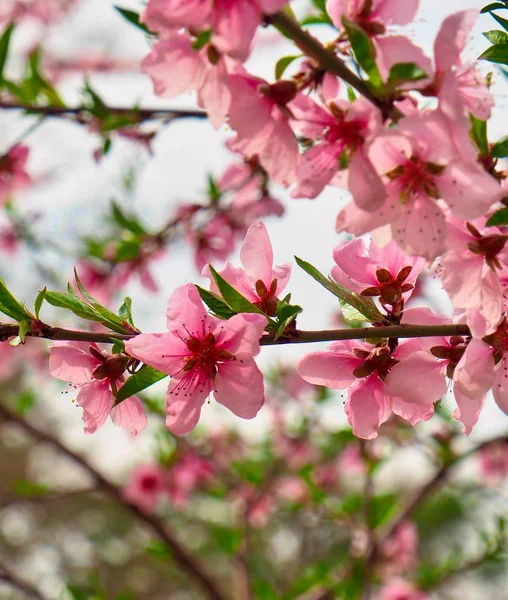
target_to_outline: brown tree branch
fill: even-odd
[[[63,454],[69,457],[94,479],[98,488],[112,497],[137,519],[142,522],[159,538],[164,542],[171,551],[171,555],[176,564],[188,575],[190,582],[198,584],[211,600],[229,600],[228,596],[223,592],[198,559],[189,553],[161,519],[155,516],[145,513],[141,509],[125,500],[121,489],[112,483],[96,470],[81,456],[68,448],[50,434],[38,428],[4,406],[0,405],[0,416],[6,420],[15,423],[24,429],[38,441],[50,444]]]
[[[37,589],[30,583],[19,577],[17,574],[4,564],[0,562],[0,581],[3,581],[12,587],[24,593],[28,597],[38,600],[47,600],[47,598]]]
[[[266,21],[281,28],[307,56],[314,59],[322,68],[328,72],[337,76],[359,92],[363,96],[382,111],[385,116],[397,119],[403,115],[392,104],[384,99],[380,98],[373,93],[365,81],[361,79],[347,67],[343,60],[326,48],[315,38],[307,32],[293,19],[282,10],[272,15],[264,17]]]
[[[441,336],[471,336],[469,326],[462,324],[430,325],[418,325],[404,324],[387,326],[308,331],[298,330],[290,337],[281,337],[276,340],[269,334],[264,335],[260,341],[260,346],[322,342],[342,340],[363,339],[381,340],[387,338],[415,338]],[[140,334],[122,334],[114,332],[99,333],[73,330],[42,324],[36,331],[27,333],[27,337],[37,337],[52,340],[77,341],[105,343],[113,343],[118,340],[127,341]],[[5,341],[19,334],[19,324],[4,324],[0,323],[0,341]]]
[[[153,108],[154,109],[130,108],[105,106],[104,109],[113,115],[122,116],[132,116],[134,122],[138,123],[151,120],[158,120],[169,121],[194,118],[201,119],[207,119],[208,115],[205,111],[197,110]],[[32,115],[43,115],[47,117],[55,117],[65,118],[69,117],[80,123],[88,123],[92,117],[92,113],[91,109],[85,106],[71,107],[47,106],[39,106],[16,103],[0,102],[0,110],[20,110]]]

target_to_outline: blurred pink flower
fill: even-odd
[[[0,157],[0,204],[6,203],[10,198],[13,193],[28,186],[32,181],[26,170],[26,165],[29,153],[29,147],[19,144],[9,150],[9,152]]]
[[[129,502],[137,506],[146,512],[150,513],[154,511],[166,490],[165,484],[166,482],[165,473],[159,463],[136,466],[131,473],[127,484],[123,489],[122,496]]]

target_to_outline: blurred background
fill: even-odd
[[[360,445],[346,426],[341,397],[303,383],[292,369],[298,356],[322,346],[264,348],[258,361],[269,377],[268,402],[254,421],[240,421],[215,402],[205,406],[199,428],[183,440],[176,440],[165,430],[162,415],[165,381],[148,389],[149,427],[135,439],[109,422],[93,436],[84,436],[80,411],[60,383],[47,375],[47,344],[32,339],[22,347],[0,346],[1,402],[79,454],[121,489],[143,465],[160,464],[176,488],[156,499],[156,509],[186,547],[197,553],[233,598],[358,598],[365,571],[354,571],[368,544],[362,511],[367,479],[376,491],[375,527],[390,527],[408,500],[445,465],[450,448],[459,454],[491,438],[508,434],[508,418],[489,400],[473,433],[466,439],[449,417],[454,405],[446,400],[432,421],[414,429],[389,421],[376,441]],[[225,146],[227,127],[218,132],[204,119],[186,119],[163,124],[144,123],[137,139],[116,133],[106,137],[87,125],[60,118],[39,118],[0,108],[0,155],[21,139],[31,149],[27,167],[33,184],[17,192],[0,216],[1,275],[18,298],[30,305],[41,287],[63,290],[77,265],[80,275],[117,310],[124,296],[132,297],[134,322],[144,332],[164,331],[166,300],[177,286],[190,281],[207,285],[196,266],[196,243],[182,231],[147,264],[138,264],[115,285],[89,266],[126,237],[121,218],[112,218],[112,202],[149,232],[160,232],[182,205],[205,203],[210,193],[210,175],[216,183],[228,166],[239,161]],[[0,427],[0,561],[38,589],[44,598],[188,599],[205,597],[156,536],[95,484],[94,478],[52,443],[37,443],[25,428],[8,419]],[[508,600],[503,519],[508,511],[505,477],[508,473],[508,447],[502,442],[446,467],[446,475],[391,536],[387,549],[381,545],[375,576],[382,582],[410,575],[426,598]],[[153,95],[151,80],[140,72],[140,62],[149,50],[149,40],[118,13],[114,4],[140,11],[140,3],[103,0],[46,1],[59,14],[48,23],[36,18],[21,19],[13,33],[6,69],[7,79],[22,79],[29,56],[40,55],[38,69],[68,107],[94,101],[93,93],[111,107],[196,108],[192,93],[169,102]],[[335,216],[349,198],[346,192],[330,187],[315,201],[291,200],[283,189],[271,184],[269,194],[283,205],[285,214],[266,218],[277,264],[289,263],[296,254],[328,273],[335,245],[344,238],[334,233]],[[297,323],[303,329],[331,328],[341,321],[336,301],[295,267],[289,287],[293,301],[305,308]],[[432,56],[432,43],[443,19],[452,12],[485,4],[470,0],[422,0],[418,20],[405,30]],[[253,73],[273,80],[274,58],[294,53],[290,43],[272,29],[260,30],[258,48],[245,66]],[[495,140],[506,134],[506,81],[494,69],[493,86],[497,101],[488,135]],[[430,272],[426,275],[417,302],[450,315],[450,305]],[[474,60],[488,45],[481,31],[496,28],[490,16],[481,15],[463,59]],[[77,328],[84,325],[44,304],[42,319]],[[24,598],[23,593],[0,580],[0,599]],[[309,10],[308,1],[291,3],[298,15]],[[201,468],[180,469],[199,457]],[[238,265],[238,243],[229,260]],[[246,571],[253,583],[245,592]],[[341,591],[336,581],[350,582]],[[330,32],[315,28],[324,39]]]

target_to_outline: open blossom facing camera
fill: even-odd
[[[199,419],[202,405],[213,391],[216,400],[231,410],[237,416],[248,419],[255,417],[264,402],[263,375],[252,358],[260,352],[259,341],[267,324],[267,318],[258,314],[239,314],[227,320],[222,320],[207,314],[195,285],[189,284],[177,288],[169,301],[166,314],[169,333],[153,334],[143,334],[126,343],[127,352],[143,362],[172,376],[167,395],[167,426],[173,433],[180,434],[186,433],[195,427]]]
[[[133,396],[115,405],[115,394],[123,382],[123,375],[127,365],[128,358],[120,355],[112,355],[100,350],[96,344],[92,344],[87,347],[85,343],[59,343],[52,346],[50,350],[50,373],[58,379],[69,382],[77,391],[77,403],[83,410],[84,433],[91,434],[98,430],[105,422],[109,415],[116,426],[127,429],[131,434],[136,435],[147,426],[147,419],[141,402],[137,397]]]

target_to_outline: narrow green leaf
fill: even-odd
[[[495,63],[507,65],[508,63],[508,43],[502,43],[494,45],[489,48],[478,57],[478,60],[486,60]]]
[[[497,211],[487,220],[486,225],[489,226],[499,226],[508,225],[508,206],[507,208],[503,208]]]
[[[14,482],[13,487],[13,491],[18,495],[26,498],[30,498],[39,497],[47,494],[50,490],[46,485],[39,483],[30,481],[26,479],[19,479]]]
[[[284,332],[287,327],[296,319],[297,315],[303,311],[302,307],[295,305],[290,305],[288,302],[280,301],[277,307],[277,315],[278,323],[276,331],[274,337],[276,341]]]
[[[16,399],[16,410],[22,415],[26,415],[35,404],[36,400],[35,393],[31,390],[24,390]]]
[[[119,7],[120,6],[115,6],[114,8],[129,22],[144,32],[150,35],[154,35],[144,24],[140,22],[140,16],[137,12]]]
[[[507,7],[506,5],[500,2],[493,2],[484,7],[480,10],[480,13],[485,13],[490,12],[493,10],[502,9],[506,9]]]
[[[38,294],[35,300],[34,305],[34,309],[36,317],[39,318],[39,314],[43,303],[47,292],[47,288],[45,286]]]
[[[410,63],[401,62],[396,64],[391,67],[387,83],[392,87],[396,87],[404,83],[411,82],[415,82],[426,78],[428,74],[415,63],[408,62]]]
[[[117,247],[115,255],[115,260],[118,262],[127,262],[135,259],[139,256],[141,249],[141,241],[134,239],[122,239]]]
[[[489,154],[489,148],[487,136],[487,123],[477,118],[470,114],[471,127],[470,134],[475,144],[481,153],[485,155]]]
[[[228,319],[236,314],[223,300],[214,294],[209,291],[204,289],[197,285],[194,287],[196,287],[203,301],[214,314],[218,317],[222,319]]]
[[[385,524],[393,517],[397,510],[399,502],[397,494],[390,493],[388,494],[384,494],[378,495],[371,499],[369,509],[369,515],[370,527],[374,529]]]
[[[300,21],[300,25],[304,26],[305,25],[331,25],[332,23],[331,19],[327,15],[321,14],[319,15],[310,15],[305,17]]]
[[[493,44],[499,44],[508,43],[508,33],[498,30],[492,30],[490,31],[483,32],[483,35]]]
[[[20,321],[31,318],[30,314],[26,310],[23,306],[13,295],[9,290],[4,280],[0,276],[0,311],[15,320]]]
[[[208,188],[207,192],[209,197],[213,202],[217,202],[220,198],[222,194],[221,190],[220,190],[215,181],[212,175],[208,174]]]
[[[364,315],[355,308],[343,301],[339,299],[342,315],[345,322],[348,326],[353,328],[357,327],[361,327],[365,323],[365,319]]]
[[[140,392],[168,376],[167,374],[157,370],[147,365],[143,365],[135,374],[128,378],[122,387],[118,390],[117,397],[117,401],[120,402],[131,396],[132,396]]]
[[[508,156],[508,136],[505,136],[492,145],[491,150],[491,156],[495,158],[503,158]]]
[[[93,298],[84,287],[80,280],[76,270],[74,270],[75,279],[78,289],[85,299],[91,306],[97,315],[102,318],[104,323],[113,330],[122,333],[128,333],[133,332],[131,328],[127,327],[123,319],[116,315],[116,314]],[[70,285],[68,287],[68,293],[74,293]]]
[[[115,222],[123,228],[128,230],[137,235],[143,235],[147,233],[146,231],[137,220],[133,217],[124,213],[118,204],[113,201],[111,203],[112,215]]]
[[[103,319],[97,314],[95,310],[86,304],[77,297],[66,293],[48,290],[45,297],[46,301],[53,306],[66,309],[72,312],[79,317],[96,322],[103,323]]]
[[[330,280],[311,264],[295,256],[295,260],[299,266],[319,283],[338,298],[356,309],[363,315],[367,321],[374,322],[380,321],[384,318],[371,299],[352,292],[339,284]]]
[[[491,16],[502,26],[505,31],[508,31],[508,20],[493,13],[491,13]]]
[[[8,55],[10,42],[11,40],[12,34],[16,26],[12,23],[7,26],[0,39],[0,82],[3,82],[3,74]]]
[[[19,331],[18,335],[22,342],[24,341],[25,337],[30,331],[30,321],[28,320],[24,320],[19,323]]]
[[[282,76],[289,65],[295,60],[301,57],[303,55],[299,55],[285,56],[278,60],[275,66],[275,79],[279,80]]]
[[[349,102],[353,103],[357,98],[355,93],[352,87],[348,85],[347,88],[347,93]]]
[[[214,269],[212,265],[209,265],[210,271],[219,290],[225,302],[231,309],[237,313],[255,313],[265,315],[261,310],[246,298],[232,286]],[[271,318],[267,317],[272,324],[276,323]]]
[[[125,297],[123,302],[119,309],[119,317],[123,320],[127,322],[134,327],[134,323],[132,317],[132,299],[129,297]]]
[[[326,6],[326,0],[311,0],[315,7],[321,12],[326,14],[327,13]]]
[[[355,57],[358,63],[367,75],[372,86],[377,89],[383,88],[383,82],[378,68],[376,62],[376,51],[373,43],[371,39],[363,29],[354,22],[343,16],[342,21],[345,28]]]

